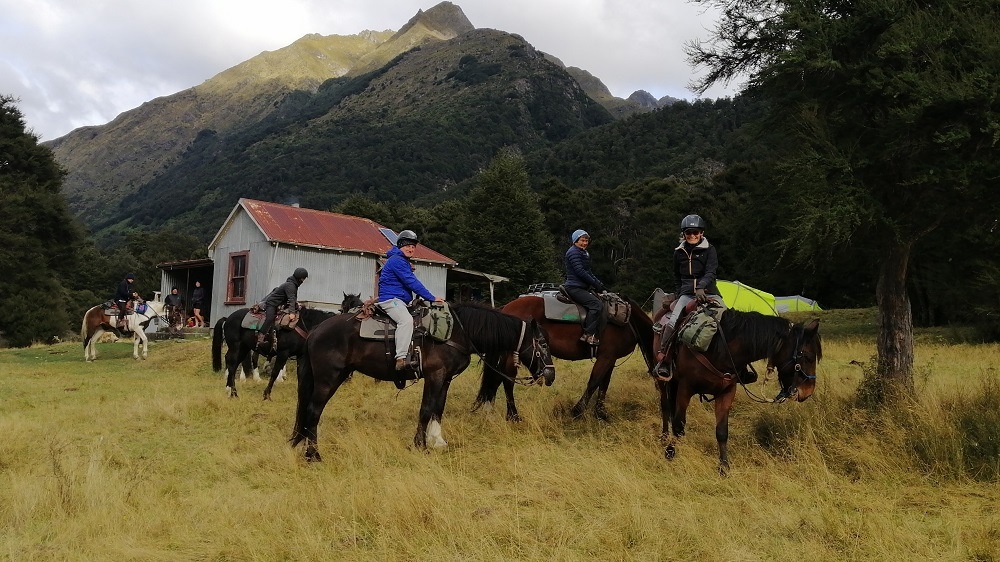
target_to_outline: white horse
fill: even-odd
[[[142,359],[146,359],[148,355],[148,341],[145,330],[153,318],[162,317],[163,311],[163,302],[148,302],[136,300],[132,313],[126,317],[128,327],[133,331],[133,359],[140,359],[139,346],[142,345]],[[81,330],[86,361],[93,361],[97,356],[95,344],[98,339],[104,332],[119,328],[119,316],[106,314],[99,304],[93,307],[86,312],[83,319]]]

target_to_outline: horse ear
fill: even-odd
[[[808,323],[804,326],[804,331],[810,334],[814,334],[818,329],[820,321],[819,318],[815,318]]]

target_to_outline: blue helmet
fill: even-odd
[[[577,229],[572,233],[571,238],[571,243],[575,244],[578,239],[584,236],[589,238],[590,236],[585,230],[581,229]]]

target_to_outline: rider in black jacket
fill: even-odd
[[[114,298],[119,310],[118,327],[123,330],[127,330],[126,321],[128,305],[130,301],[138,296],[133,287],[135,277],[135,273],[128,273],[122,281],[117,286]]]
[[[300,267],[295,270],[292,276],[288,277],[286,281],[271,291],[262,302],[265,307],[265,320],[258,333],[257,340],[258,350],[266,351],[265,337],[273,327],[278,307],[285,306],[291,310],[290,319],[295,320],[297,313],[297,290],[307,277],[308,273],[306,269]]]

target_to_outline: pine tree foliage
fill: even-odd
[[[21,346],[63,335],[71,325],[71,295],[62,280],[78,268],[77,254],[83,242],[82,230],[71,215],[59,190],[64,173],[55,161],[50,150],[38,144],[38,138],[27,130],[21,113],[13,97],[0,95],[0,272],[0,292],[3,304],[0,308],[0,335],[12,345]]]
[[[514,296],[530,283],[558,281],[558,274],[552,260],[553,250],[536,194],[530,189],[523,156],[516,149],[508,147],[500,150],[490,164],[476,177],[475,186],[464,201],[465,212],[455,219],[455,257],[463,267],[503,275],[512,281],[499,287],[499,298]]]

